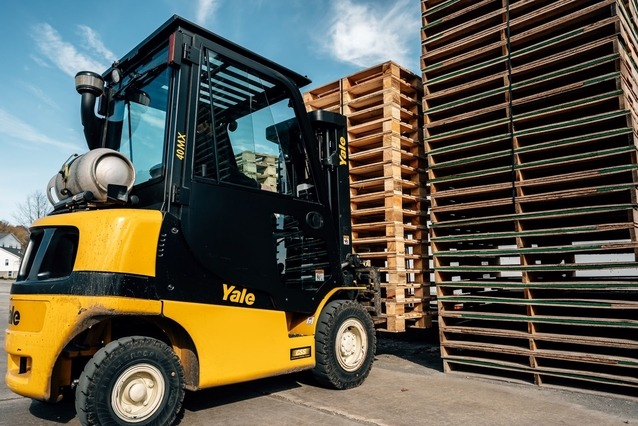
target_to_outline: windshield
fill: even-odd
[[[150,61],[131,72],[122,78],[121,82],[113,87],[114,95],[114,106],[108,120],[108,135],[109,145],[129,158],[135,167],[136,175],[135,184],[142,183],[162,175],[163,171],[164,146],[170,77],[170,69],[167,65],[167,49],[163,49],[153,56]]]

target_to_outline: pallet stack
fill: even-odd
[[[638,394],[638,291],[636,218],[638,178],[636,148],[638,69],[635,58],[638,51],[636,2],[609,0],[422,0],[422,67],[424,87],[424,130],[431,189],[431,240],[438,300],[441,348],[445,371],[474,374],[540,384],[584,388],[627,394]]]
[[[240,171],[247,176],[257,181],[261,184],[264,184],[276,189],[278,172],[277,168],[278,160],[277,156],[270,154],[257,153],[250,151],[245,151],[235,155],[235,160]]]
[[[407,327],[426,328],[431,322],[426,220],[427,208],[425,159],[420,131],[422,85],[419,77],[393,62],[387,62],[322,86],[303,95],[308,111],[320,109],[342,113],[347,117],[348,123],[353,249],[364,260],[381,269],[383,322],[378,328],[394,332],[405,331]]]

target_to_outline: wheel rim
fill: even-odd
[[[166,390],[165,380],[161,372],[155,367],[149,364],[144,363],[133,366],[124,371],[120,376],[115,384],[112,393],[111,402],[114,413],[121,419],[125,421],[134,423],[144,421],[153,415],[161,405]]]
[[[340,366],[345,370],[351,372],[357,370],[364,362],[368,344],[367,337],[363,324],[359,321],[355,319],[349,319],[342,324],[337,333],[336,340],[336,357]]]

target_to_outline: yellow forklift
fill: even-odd
[[[50,215],[35,221],[19,274],[11,289],[10,314],[4,347],[9,357],[5,381],[14,393],[53,403],[74,395],[76,409],[81,424],[162,425],[173,423],[181,410],[184,392],[310,369],[320,384],[342,390],[360,385],[371,370],[377,342],[372,317],[379,314],[377,270],[364,266],[351,249],[346,123],[343,115],[322,111],[306,112],[298,89],[310,80],[175,15],[104,73],[81,72],[76,75],[76,88],[81,97],[81,117],[89,152],[69,159],[49,182],[47,194],[55,207]]]

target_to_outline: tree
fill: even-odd
[[[25,248],[29,238],[29,233],[28,229],[23,226],[14,226],[3,220],[0,220],[0,233],[11,233],[19,240],[21,244],[23,249]]]
[[[18,225],[29,227],[33,222],[39,218],[47,215],[51,210],[50,204],[45,194],[41,191],[34,191],[33,193],[29,194],[24,202],[17,205],[17,213],[13,216]]]

